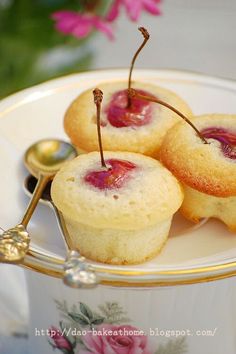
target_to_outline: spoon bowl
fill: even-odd
[[[29,147],[25,154],[24,158],[24,162],[28,170],[37,178],[39,178],[39,175],[53,177],[56,173],[62,166],[66,160],[70,160],[76,157],[77,153],[75,149],[71,144],[64,141],[59,140],[55,139],[44,139],[36,143]]]

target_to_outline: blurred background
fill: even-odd
[[[58,76],[91,69],[113,67],[128,67],[133,54],[142,40],[137,30],[138,25],[146,26],[151,35],[151,39],[138,60],[137,67],[154,68],[168,68],[189,70],[232,79],[236,79],[236,67],[235,60],[236,48],[235,44],[236,30],[236,0],[228,0],[99,0],[0,0],[0,94],[1,98],[19,90]]]

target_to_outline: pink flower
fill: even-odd
[[[60,32],[64,34],[70,34],[78,38],[84,38],[89,35],[91,31],[95,29],[105,34],[109,39],[113,39],[113,33],[111,28],[109,24],[99,16],[90,14],[81,14],[76,12],[70,11],[59,11],[52,14],[52,18],[56,21],[56,29]]]
[[[66,353],[66,352],[71,353],[73,348],[72,347],[71,343],[65,338],[60,330],[53,326],[50,328],[49,329],[49,335],[52,339],[56,348],[62,350]]]
[[[129,325],[123,326],[118,326],[106,324],[98,326],[94,332],[88,332],[83,338],[83,342],[88,350],[80,349],[78,354],[151,354],[147,347],[147,338],[141,331],[134,327]]]
[[[160,15],[161,11],[159,10],[158,5],[161,1],[162,0],[114,0],[114,1],[109,12],[107,16],[107,20],[109,21],[113,21],[118,17],[120,10],[120,6],[124,6],[129,17],[132,21],[138,21],[140,17],[142,10],[144,10],[148,12],[153,15]]]

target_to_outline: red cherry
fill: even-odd
[[[225,156],[231,159],[236,160],[236,134],[233,133],[226,129],[222,128],[213,127],[209,127],[201,131],[202,135],[206,138],[211,138],[216,140],[220,142],[222,151]]]
[[[103,190],[108,189],[116,189],[122,187],[126,181],[130,179],[130,171],[134,170],[137,166],[129,161],[113,159],[106,160],[107,170],[93,171],[87,173],[84,179],[88,183],[99,189]]]
[[[105,109],[105,111],[108,120],[111,125],[118,128],[125,127],[134,127],[146,125],[150,123],[152,119],[153,105],[148,101],[143,100],[135,98],[131,98],[131,104],[132,105],[128,106],[128,89],[122,90],[114,93],[109,104]],[[156,98],[148,92],[141,90],[136,90],[139,94],[151,96],[151,97]]]

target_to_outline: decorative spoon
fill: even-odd
[[[57,171],[61,168],[65,161],[73,159],[77,154],[75,148],[70,144],[60,140],[54,139],[48,139],[46,140],[42,140],[37,142],[28,148],[24,156],[24,162],[27,168],[34,176],[38,178],[38,182],[33,194],[30,202],[21,222],[14,227],[3,232],[0,236],[0,261],[3,262],[13,263],[20,262],[24,257],[29,247],[30,239],[29,233],[27,231],[27,226],[36,207],[42,193],[49,180],[53,178]]]
[[[86,259],[80,255],[78,251],[72,250],[69,241],[68,233],[63,216],[52,201],[50,192],[51,182],[49,180],[43,191],[39,202],[44,204],[52,208],[56,216],[57,221],[62,235],[64,240],[67,252],[67,258],[64,265],[64,273],[63,282],[67,285],[74,288],[91,288],[97,285],[99,281],[96,274],[92,268],[92,267],[86,264]],[[32,193],[33,193],[37,183],[37,179],[30,175],[25,179],[23,188],[26,194],[31,197]]]

